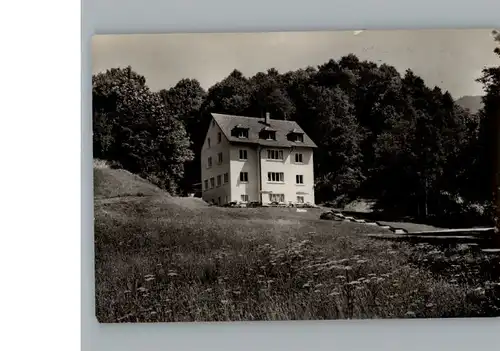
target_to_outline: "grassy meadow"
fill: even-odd
[[[285,208],[228,208],[210,207],[199,199],[172,197],[138,177],[122,170],[94,167],[95,197],[96,311],[99,322],[161,322],[335,319],[500,316],[500,285],[498,256],[484,254],[465,244],[440,248],[423,244],[416,245],[369,239],[361,233],[385,233],[384,229],[361,224],[320,220],[321,209],[309,209],[304,213]]]

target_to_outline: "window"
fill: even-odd
[[[269,198],[270,202],[284,202],[285,200],[284,194],[269,194]]]
[[[221,143],[221,138],[222,140],[221,135],[221,134],[219,131],[218,136],[218,143]]]
[[[247,194],[243,194],[242,196],[241,194],[241,201],[244,202],[248,202],[248,198],[249,199]]]
[[[240,181],[243,182],[248,182],[248,172],[240,172]]]
[[[215,180],[213,176],[211,179],[210,177],[210,188],[213,189],[215,185]]]
[[[209,149],[211,146],[211,140],[209,137],[207,141],[208,147]]]
[[[239,150],[239,159],[242,160],[247,160],[247,150]]]
[[[226,173],[224,175],[224,182],[225,184],[229,182],[229,175],[230,174]]]
[[[218,205],[221,205],[221,197],[218,197]]]
[[[208,168],[212,167],[212,157],[208,157]]]
[[[304,197],[302,196],[297,196],[297,203],[304,203]]]
[[[208,180],[204,180],[204,186],[205,190],[208,190],[209,186],[208,184]]]
[[[261,139],[272,140],[276,140],[276,132],[274,131],[262,131],[260,135]]]
[[[217,177],[217,185],[218,187],[221,186],[222,182],[222,177],[223,176],[219,175]]]
[[[268,153],[268,159],[277,160],[283,160],[283,151],[281,150],[268,150],[267,155]]]
[[[298,163],[303,163],[303,155],[300,153],[296,153],[295,156],[295,162]]]
[[[271,182],[284,182],[284,173],[282,172],[268,172],[268,181]]]
[[[218,164],[221,164],[223,161],[223,155],[221,151],[219,154],[218,152]]]
[[[303,181],[303,175],[296,175],[296,184],[301,184],[305,183]]]
[[[238,130],[237,133],[237,137],[240,138],[248,138],[248,130]]]
[[[303,142],[304,140],[303,135],[301,134],[296,134],[295,137],[295,141],[298,142]]]

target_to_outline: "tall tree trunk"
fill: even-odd
[[[493,181],[493,202],[494,216],[493,220],[497,237],[497,242],[500,246],[500,107],[493,116],[494,121],[493,122],[494,128],[492,128],[492,142],[491,144],[493,148],[492,153],[493,157],[494,170]]]
[[[426,176],[425,178],[424,195],[424,218],[426,219],[428,215],[428,181]]]

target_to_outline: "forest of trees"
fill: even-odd
[[[205,92],[196,79],[183,79],[170,89],[153,92],[147,87],[145,78],[130,68],[115,68],[93,76],[93,141],[94,157],[104,159],[140,175],[174,194],[184,194],[195,183],[200,183],[200,152],[211,112],[261,117],[268,111],[274,119],[295,120],[319,146],[315,154],[315,185],[317,202],[331,201],[342,204],[359,197],[376,199],[380,207],[419,217],[438,216],[486,210],[491,211],[493,171],[493,144],[498,140],[495,124],[500,105],[500,67],[486,67],[478,80],[484,87],[483,107],[475,114],[459,106],[448,92],[428,85],[410,69],[401,74],[392,66],[360,60],[350,53],[337,61],[331,60],[318,67],[311,67],[283,73],[271,69],[248,78],[236,69]],[[499,48],[494,51],[500,57]]]

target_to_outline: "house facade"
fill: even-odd
[[[317,146],[304,132],[296,122],[271,119],[268,113],[265,118],[257,118],[218,114],[214,113],[201,151],[202,199],[220,205],[231,203],[246,203],[257,202],[264,205],[273,203],[288,204],[314,204],[314,164],[313,151]]]

